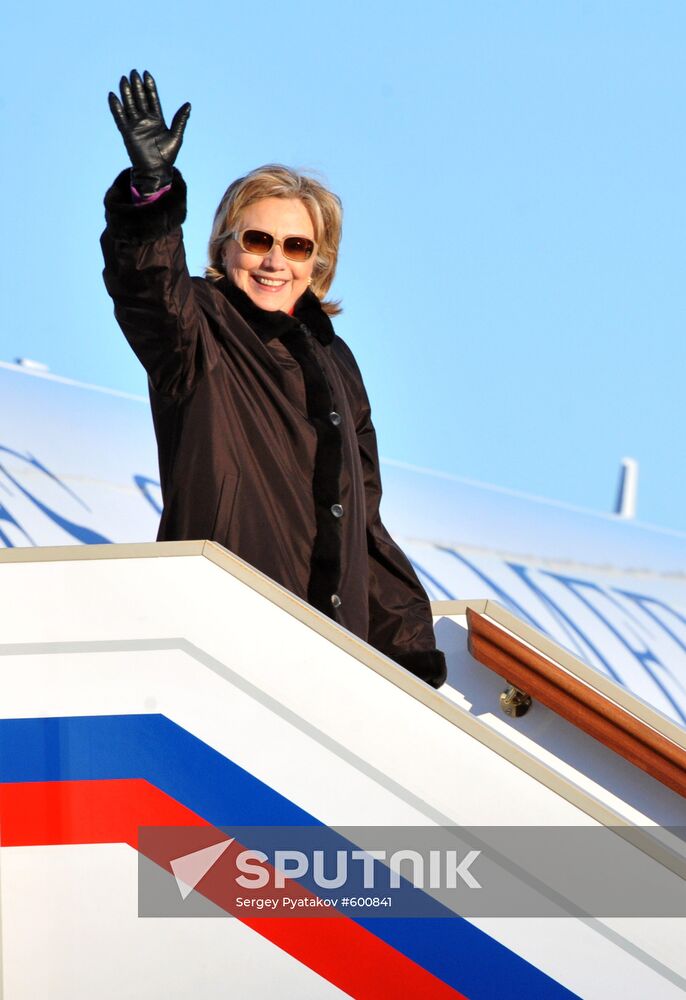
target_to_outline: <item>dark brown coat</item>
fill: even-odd
[[[185,218],[185,184],[176,171],[172,190],[150,205],[133,205],[126,170],[105,196],[107,227],[101,241],[106,264],[104,278],[121,328],[148,374],[164,506],[157,540],[214,539],[431,684],[439,686],[446,676],[443,654],[436,650],[429,601],[411,566],[383,526],[378,512],[381,493],[377,447],[366,392],[355,360],[310,291],[299,299],[293,316],[261,310],[227,279],[211,282],[188,274],[180,226]]]

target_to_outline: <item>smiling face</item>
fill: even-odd
[[[227,240],[222,255],[226,274],[235,285],[243,290],[256,305],[265,310],[290,312],[297,300],[307,288],[315,264],[316,252],[306,261],[298,262],[284,257],[281,246],[275,243],[266,256],[245,252],[235,238]],[[298,235],[314,240],[315,235],[312,220],[303,202],[297,198],[269,198],[259,200],[248,206],[234,228],[240,232],[249,229],[263,230],[281,241],[287,236]]]

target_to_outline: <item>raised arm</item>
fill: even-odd
[[[142,77],[134,70],[129,79],[123,77],[120,84],[121,101],[111,92],[108,103],[133,165],[119,176],[105,197],[107,227],[100,241],[105,261],[104,282],[114,302],[116,319],[147,373],[155,391],[174,398],[187,394],[213,359],[214,343],[207,330],[207,320],[200,309],[186,263],[181,228],[186,212],[186,189],[182,177],[173,167],[182,140],[191,105],[185,104],[176,112],[170,129],[165,125],[154,79],[147,71]]]

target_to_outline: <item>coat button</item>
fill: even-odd
[[[339,608],[342,603],[341,598],[336,594],[331,594],[331,603],[334,608]]]
[[[339,518],[343,516],[343,508],[341,504],[335,503],[330,508],[331,512],[334,517]]]
[[[341,416],[337,411],[332,411],[329,415],[329,419],[331,423],[335,426],[339,426],[342,420]]]

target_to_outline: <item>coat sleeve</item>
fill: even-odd
[[[381,519],[380,506],[382,491],[377,444],[368,398],[360,374],[359,379],[360,394],[356,425],[357,437],[365,484],[366,524],[369,567],[369,643],[435,688],[446,680],[446,666],[444,654],[436,648],[431,609],[428,597],[408,559],[389,534]]]
[[[198,304],[192,280],[187,269],[181,229],[186,213],[186,186],[179,172],[175,170],[171,190],[150,204],[134,204],[130,187],[130,170],[125,170],[117,179],[105,197],[107,227],[102,235],[101,242],[105,263],[103,275],[107,290],[114,302],[115,316],[129,343],[147,372],[152,388],[165,396],[182,397],[190,391],[204,372],[216,362],[217,349],[213,338],[208,335],[208,322]]]

